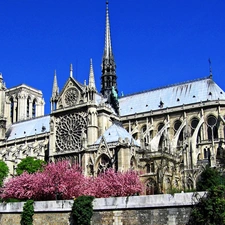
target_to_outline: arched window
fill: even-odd
[[[27,118],[31,117],[30,116],[30,97],[28,97],[27,100]]]
[[[99,160],[98,167],[98,171],[97,173],[99,174],[106,171],[107,169],[112,167],[109,157],[107,155],[103,154]]]
[[[182,124],[180,120],[176,120],[174,123],[174,136],[176,134],[181,125]],[[180,132],[178,140],[181,141],[183,141],[183,130],[180,131],[182,132]]]
[[[207,122],[208,127],[207,128],[208,140],[211,140],[218,139],[218,129],[216,125],[217,125],[217,118],[215,116],[211,115],[209,117],[208,115]]]
[[[146,166],[146,172],[149,173],[154,173],[155,171],[154,162],[149,162],[151,163],[147,163]]]
[[[14,121],[13,119],[14,115],[14,102],[12,97],[10,100],[10,115],[11,123],[15,122]]]
[[[224,150],[222,146],[221,145],[220,143],[219,146],[217,149],[217,153],[216,158],[218,159],[222,159],[223,158],[223,154]]]
[[[164,138],[164,133],[163,133],[160,138],[159,145],[159,150],[162,150],[163,146]],[[164,124],[163,123],[159,123],[158,128],[158,133],[164,126]]]
[[[197,118],[193,118],[191,121],[191,134],[192,136],[199,122],[199,119]]]
[[[191,135],[192,137],[194,133],[196,128],[197,128],[199,121],[199,119],[195,117],[191,120]],[[197,136],[197,143],[201,141],[201,129],[199,129]]]
[[[151,178],[152,179],[149,179],[146,183],[146,195],[152,195],[157,194],[158,190],[157,192],[157,188],[156,181],[155,180]]]
[[[204,148],[204,159],[210,159],[210,149],[208,148]]]
[[[36,117],[36,99],[34,99],[32,105],[32,118]]]

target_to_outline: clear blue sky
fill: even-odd
[[[213,79],[225,90],[225,0],[160,0],[123,0],[109,0],[109,8],[113,51],[117,65],[118,87],[119,91],[128,94],[185,81],[204,77],[209,75],[209,69],[208,58],[211,58],[213,74]],[[74,69],[74,77],[81,82],[88,79],[90,58],[92,58],[98,91],[100,91],[101,62],[104,45],[105,19],[105,0],[0,0],[0,70],[8,88],[24,83],[42,90],[46,104],[45,114],[50,113],[50,106],[49,102],[51,95],[54,71],[57,71],[58,84],[61,90],[69,76],[69,66],[72,62]]]

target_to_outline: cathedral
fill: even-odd
[[[15,175],[17,164],[23,159],[29,156],[50,162],[67,159],[72,163],[78,163],[86,176],[95,176],[109,168],[113,168],[118,171],[126,171],[131,169],[139,172],[141,180],[145,183],[145,194],[166,193],[173,188],[181,190],[194,189],[199,176],[206,165],[221,168],[224,163],[225,155],[225,92],[214,82],[211,70],[208,77],[124,96],[118,96],[117,83],[116,64],[112,50],[108,4],[106,4],[105,44],[101,67],[101,91],[96,89],[92,60],[90,60],[90,69],[88,82],[82,83],[74,78],[72,65],[70,65],[70,72],[62,90],[58,88],[56,71],[54,75],[51,100],[51,112],[48,116],[44,114],[44,107],[45,103],[41,91],[24,84],[6,89],[2,74],[0,74],[0,159],[6,162],[10,170],[10,176]]]

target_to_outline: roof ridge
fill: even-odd
[[[13,125],[22,123],[32,121],[30,120],[35,120],[40,119],[44,117],[50,117],[50,114],[46,114],[48,115],[44,115],[32,118],[21,120],[13,123],[9,126],[13,126]]]
[[[120,98],[118,99],[122,99],[122,98],[131,96],[139,94],[146,93],[152,91],[154,91],[167,88],[172,87],[178,86],[179,85],[186,84],[199,81],[204,80],[211,79],[208,76],[207,77],[199,78],[193,80],[183,81],[185,82],[180,82],[168,85],[163,86],[156,88],[154,88],[146,90],[133,93],[118,97]]]

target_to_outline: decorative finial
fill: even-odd
[[[210,73],[209,78],[212,79],[212,72],[211,59],[210,58],[208,59],[209,65],[209,71]]]
[[[109,4],[108,0],[106,0],[106,4],[108,5]]]
[[[73,77],[73,67],[71,63],[70,66],[70,77]]]
[[[93,68],[92,59],[90,59],[90,65],[89,80],[89,87],[96,89],[94,88],[96,88],[95,85],[94,72]]]

